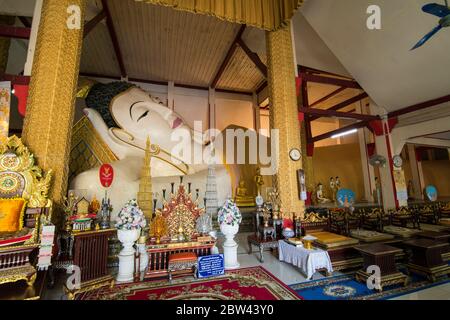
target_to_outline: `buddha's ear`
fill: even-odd
[[[108,131],[108,127],[98,111],[94,109],[88,108],[84,108],[83,111],[85,115],[100,134],[104,133],[105,135]]]

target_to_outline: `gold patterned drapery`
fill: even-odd
[[[276,30],[288,24],[295,12],[302,4],[304,0],[134,0],[136,1],[159,5],[169,6],[179,10],[187,11],[200,14],[211,15],[230,22],[238,23],[256,27],[270,31]]]

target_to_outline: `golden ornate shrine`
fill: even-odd
[[[196,222],[200,215],[204,213],[204,209],[199,207],[197,202],[192,200],[191,195],[186,193],[184,185],[180,185],[176,194],[172,194],[169,202],[164,203],[162,210],[157,210],[157,215],[159,214],[163,216],[167,223],[168,236],[174,238],[182,234],[191,239],[196,233]]]
[[[22,280],[26,280],[30,286],[33,284],[36,277],[36,271],[30,260],[30,254],[39,247],[39,236],[42,218],[50,222],[51,216],[52,201],[48,199],[48,194],[52,175],[51,170],[45,175],[41,169],[35,165],[35,160],[33,155],[17,136],[13,136],[1,141],[0,147],[0,198],[5,199],[22,198],[27,201],[23,218],[23,228],[14,233],[0,233],[0,284]]]

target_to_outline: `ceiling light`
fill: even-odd
[[[356,133],[357,131],[357,129],[353,129],[339,134],[334,135],[330,138],[334,138],[333,139],[345,136]]]

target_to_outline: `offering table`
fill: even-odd
[[[450,260],[450,247],[449,243],[450,235],[449,233],[430,231],[426,231],[419,234],[419,238],[421,238],[433,240],[440,243],[444,243],[448,245],[447,246],[442,248],[441,254],[445,262]]]
[[[373,275],[367,272],[370,266],[378,266],[381,272],[379,286],[376,290],[382,291],[384,286],[387,286],[401,283],[405,286],[409,283],[409,278],[398,270],[396,266],[395,259],[396,254],[402,253],[402,249],[379,243],[357,246],[354,248],[362,254],[364,261],[364,267],[356,273],[356,280],[360,282],[365,282]]]
[[[331,276],[333,269],[330,257],[327,251],[316,248],[308,249],[288,243],[286,240],[279,240],[279,260],[289,263],[300,268],[304,274],[307,278],[307,280],[311,280],[314,274],[318,271],[325,271],[326,276]]]
[[[405,245],[412,249],[411,261],[407,265],[408,271],[411,272],[427,276],[434,283],[438,277],[450,274],[450,266],[442,260],[442,250],[449,245],[445,243],[441,243],[428,239],[417,239],[404,242]]]
[[[157,244],[153,242],[149,242],[147,246],[147,250],[149,257],[149,262],[147,271],[145,277],[145,279],[159,277],[167,277],[169,273],[168,267],[169,265],[169,256],[172,254],[188,252],[194,252],[198,257],[211,255],[211,250],[215,245],[215,241],[201,242],[194,241],[192,242],[169,242]]]

